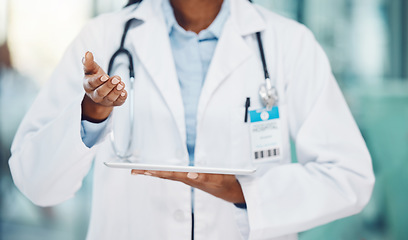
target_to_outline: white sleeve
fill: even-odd
[[[288,48],[286,62],[288,69],[289,82],[286,90],[290,137],[295,142],[298,162],[260,170],[255,176],[239,178],[246,200],[250,229],[250,239],[266,239],[301,232],[343,217],[358,213],[369,201],[374,183],[374,178],[370,156],[364,141],[333,76],[326,56],[310,32],[302,28],[301,35],[288,37],[293,41]]]
[[[49,80],[43,88],[26,115],[17,132],[11,150],[12,155],[9,161],[10,168],[14,182],[21,192],[34,203],[41,206],[48,206],[60,203],[72,197],[81,186],[83,179],[89,171],[96,149],[90,149],[83,144],[81,137],[81,103],[84,95],[83,84],[83,69],[81,60],[86,51],[93,51],[96,58],[104,53],[97,52],[101,47],[102,25],[95,19],[88,24],[70,46]]]

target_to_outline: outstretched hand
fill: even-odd
[[[134,169],[130,172],[134,175],[145,175],[169,180],[178,181],[199,189],[215,196],[229,202],[236,203],[245,203],[245,201],[241,186],[234,175],[216,174],[199,173],[189,172],[190,173],[182,172],[158,171],[136,170]]]
[[[125,89],[125,85],[119,76],[108,76],[104,71],[94,60],[93,54],[91,52],[87,52],[82,60],[84,72],[83,86],[85,91],[85,95],[82,104],[82,111],[83,119],[95,122],[99,122],[105,120],[111,112],[114,106],[119,106],[123,104],[127,97],[127,93]]]

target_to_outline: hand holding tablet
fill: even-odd
[[[203,173],[215,174],[238,175],[249,175],[255,172],[255,169],[245,169],[223,168],[206,167],[190,166],[164,165],[160,165],[144,164],[136,163],[114,162],[105,162],[104,164],[109,167],[116,168],[125,168],[139,170],[163,171],[178,172],[184,172],[184,173],[188,172]]]

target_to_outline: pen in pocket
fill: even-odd
[[[245,107],[245,117],[244,122],[247,122],[248,118],[248,110],[250,106],[250,98],[248,97],[246,98]]]

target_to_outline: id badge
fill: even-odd
[[[275,106],[269,111],[264,108],[256,110],[250,111],[249,110],[250,122],[251,147],[252,157],[255,163],[267,162],[279,160],[281,156],[282,141],[282,137],[279,114],[279,110],[278,106]]]

